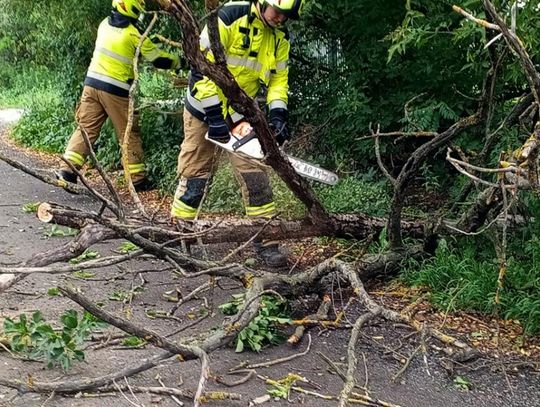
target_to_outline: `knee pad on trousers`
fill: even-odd
[[[204,194],[205,187],[208,179],[204,178],[181,178],[178,188],[174,197],[179,199],[183,202],[191,207],[196,208],[198,207],[201,201]]]
[[[240,174],[247,190],[247,205],[256,207],[268,204],[273,201],[273,194],[267,174],[263,172],[246,172]]]

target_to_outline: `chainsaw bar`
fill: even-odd
[[[220,143],[208,137],[208,134],[205,135],[205,139],[230,152],[257,161],[261,161],[264,156],[259,142],[250,127],[242,134],[238,131],[233,130],[229,143]],[[330,185],[336,185],[339,179],[336,174],[301,159],[282,153],[290,163],[298,174],[306,178]]]
[[[291,164],[297,173],[302,176],[316,181],[330,185],[336,185],[339,179],[337,175],[332,172],[310,163],[295,157],[285,154],[285,156]]]

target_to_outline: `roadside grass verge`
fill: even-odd
[[[499,264],[491,242],[480,238],[474,239],[468,238],[451,247],[446,241],[442,241],[434,257],[421,263],[412,260],[403,270],[401,276],[405,283],[410,285],[427,287],[431,291],[430,300],[437,308],[449,312],[461,310],[492,314],[497,311],[495,300],[499,270]],[[500,296],[501,300],[497,314],[506,319],[519,320],[524,329],[524,333],[530,335],[540,332],[540,273],[537,267],[540,260],[540,240],[536,238],[524,242],[513,242],[514,248],[508,253],[517,253],[517,245],[522,247],[520,258],[510,257]]]

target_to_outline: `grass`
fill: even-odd
[[[434,257],[420,264],[412,260],[403,271],[401,277],[408,285],[428,287],[431,292],[431,300],[436,307],[452,312],[458,310],[474,311],[489,314],[496,313],[503,318],[519,320],[526,334],[534,334],[540,332],[540,275],[536,266],[540,258],[540,239],[534,238],[524,243],[516,241],[510,253],[516,253],[516,246],[523,247],[521,258],[512,257],[508,258],[508,268],[501,292],[501,302],[497,308],[495,298],[499,268],[498,260],[489,242],[470,239],[464,240],[452,247],[445,241],[442,242]],[[482,252],[478,253],[478,247],[483,247]]]
[[[0,107],[16,107],[29,108],[41,104],[57,104],[62,101],[58,83],[60,79],[45,67],[25,67],[17,68],[7,64],[0,64]]]
[[[381,216],[386,213],[389,201],[386,184],[383,182],[370,180],[365,176],[359,175],[345,177],[335,186],[313,183],[314,191],[328,211],[335,213],[356,213],[360,212],[375,216]],[[237,215],[242,215],[244,211],[238,185],[229,162],[224,162],[218,169],[213,179],[209,193],[203,208],[204,212],[231,213]],[[280,178],[272,172],[271,179],[275,202],[281,217],[288,219],[296,219],[304,217],[306,213],[305,207],[294,195]]]

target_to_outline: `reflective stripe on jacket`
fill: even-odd
[[[256,97],[262,82],[268,87],[267,102],[270,108],[287,108],[288,96],[288,65],[290,46],[287,34],[281,30],[265,26],[254,3],[246,1],[233,1],[225,4],[219,11],[218,23],[221,42],[223,45],[228,68],[242,89],[251,97]],[[204,120],[204,108],[221,102],[224,116],[231,115],[233,121],[237,121],[241,116],[228,106],[227,99],[213,81],[194,70],[191,73],[189,91],[186,101],[186,108],[199,119]],[[202,51],[207,52],[207,57],[210,61],[214,61],[214,57],[210,49],[210,44],[207,26],[201,33],[200,43]]]
[[[133,66],[133,61],[141,36],[136,27],[128,20],[114,11],[111,16],[103,20],[99,26],[93,55],[84,84],[119,96],[128,96],[130,87],[134,77]],[[143,57],[150,62],[154,62],[159,59],[165,59],[169,61],[163,68],[176,68],[179,63],[177,57],[163,51],[147,38],[143,41],[140,51]]]

